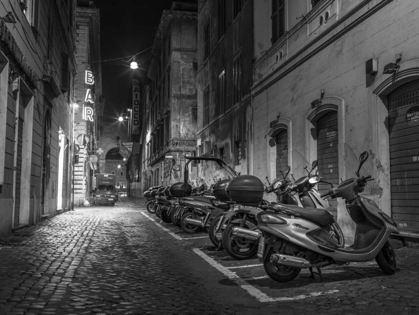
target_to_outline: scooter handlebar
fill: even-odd
[[[324,199],[325,198],[329,196],[333,197],[334,194],[332,189],[320,195],[320,197]]]

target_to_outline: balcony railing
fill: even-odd
[[[166,153],[171,152],[188,152],[195,151],[196,149],[196,140],[180,139],[171,139],[162,147],[157,150],[153,153],[151,155],[149,160],[150,164],[153,164],[164,156]]]

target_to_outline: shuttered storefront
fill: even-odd
[[[339,182],[338,161],[338,134],[337,111],[328,112],[317,120],[317,148],[318,170],[322,179],[333,184],[333,186],[337,186]],[[323,193],[329,190],[332,186],[325,184],[319,184],[319,192]],[[329,203],[334,209],[333,215],[336,216],[337,201],[329,199]]]
[[[277,134],[275,138],[276,146],[276,178],[281,178],[284,176],[281,174],[281,170],[285,175],[286,170],[288,166],[288,133],[286,129],[284,129]]]
[[[419,81],[413,81],[402,86],[393,92],[388,97],[388,101],[389,117],[388,121],[390,149],[391,200],[392,216],[398,224],[400,230],[419,232]]]

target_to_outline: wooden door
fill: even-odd
[[[286,170],[288,166],[288,133],[286,129],[284,129],[277,134],[275,138],[276,144],[276,178],[281,178],[284,176],[281,174],[281,170],[285,175]]]
[[[412,81],[400,87],[388,96],[388,102],[389,116],[388,123],[390,147],[390,166],[391,188],[391,202],[392,216],[398,224],[400,230],[411,231],[419,231],[419,81]]]
[[[319,174],[322,178],[324,180],[331,183],[335,186],[339,185],[338,152],[338,130],[337,111],[328,112],[317,120],[317,150],[318,168]],[[325,184],[318,184],[319,192],[322,193],[327,192],[332,186]],[[336,211],[338,201],[329,199],[329,203],[334,209]],[[336,212],[332,213],[336,217]]]

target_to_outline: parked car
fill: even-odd
[[[106,204],[114,206],[116,201],[117,201],[118,197],[116,190],[114,186],[110,184],[103,184],[98,186],[95,190],[93,194],[93,200],[94,204]]]

